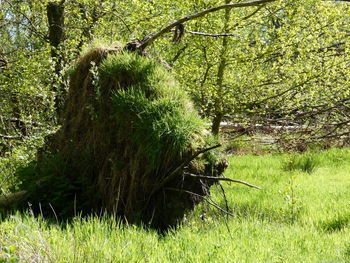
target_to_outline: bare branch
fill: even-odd
[[[139,44],[138,49],[143,50],[154,41],[161,36],[166,33],[169,32],[175,27],[186,22],[206,15],[223,9],[232,8],[248,7],[253,6],[259,6],[266,3],[277,1],[275,0],[254,0],[252,1],[244,2],[227,4],[207,9],[198,13],[186,16],[170,24],[159,31],[155,33],[145,37]]]
[[[260,6],[253,12],[247,16],[242,19],[242,20],[246,20],[250,18],[255,15],[255,14],[263,8],[263,5]]]
[[[230,33],[213,34],[200,32],[190,31],[186,30],[183,32],[195,35],[205,36],[214,37],[224,37],[231,36],[238,37],[237,35]]]
[[[185,175],[193,177],[200,179],[212,180],[217,181],[225,181],[237,183],[245,185],[249,187],[250,187],[261,190],[262,188],[259,187],[248,183],[240,180],[223,177],[206,176],[202,175],[198,175],[189,173],[185,173]]]
[[[12,118],[6,117],[0,115],[0,119],[1,121],[16,122],[20,123],[24,125],[28,125],[36,127],[37,126],[48,126],[43,123],[29,120],[24,120],[16,118]]]
[[[184,47],[179,50],[178,51],[174,57],[174,58],[170,60],[170,63],[171,65],[180,57],[183,52],[187,49],[188,46],[187,43]]]
[[[204,196],[187,190],[181,189],[172,188],[168,187],[170,188],[165,188],[165,190],[168,190],[182,192],[199,197],[203,199],[203,200],[207,202],[211,205],[215,207],[215,208],[228,215],[233,216],[235,215],[231,213],[222,208],[217,204],[213,201],[208,198],[207,198]]]
[[[343,133],[338,133],[334,134],[328,133],[325,135],[314,137],[310,138],[313,139],[317,139],[332,138],[338,138],[344,136],[348,136],[350,133],[350,132],[345,132]]]

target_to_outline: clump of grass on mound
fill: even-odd
[[[200,196],[208,195],[213,180],[200,180],[192,174],[219,176],[227,165],[218,152],[199,154],[205,148],[213,145],[213,139],[204,131],[205,125],[194,109],[187,95],[162,65],[149,58],[133,53],[124,52],[117,48],[95,48],[85,54],[78,62],[71,75],[70,86],[65,112],[65,119],[61,128],[46,145],[46,153],[36,165],[35,175],[23,176],[23,187],[31,189],[30,184],[35,184],[34,189],[45,197],[47,203],[51,202],[58,214],[74,204],[74,210],[99,212],[104,211],[123,217],[132,222],[143,222],[159,228],[165,228],[178,222],[186,211],[202,200]],[[62,158],[64,173],[59,169],[50,169],[50,176],[44,175],[42,166],[52,165],[44,160],[51,159],[53,155]],[[55,193],[55,188],[63,177],[62,184],[67,183],[75,187],[66,187],[68,193],[62,193],[60,187]],[[35,198],[36,194],[29,194],[26,201],[35,202],[43,202],[42,198]],[[67,198],[58,198],[57,193]],[[46,188],[53,181],[51,189]]]
[[[165,70],[159,67],[156,62],[132,53],[110,55],[102,64],[100,73],[102,86],[111,82],[117,82],[120,87],[112,95],[112,100],[115,106],[114,111],[114,115],[120,126],[121,133],[120,137],[130,136],[130,139],[135,146],[142,145],[140,149],[150,162],[155,166],[159,166],[165,161],[164,157],[170,162],[175,158],[184,154],[190,149],[195,149],[203,144],[203,122],[197,115],[187,97]],[[121,79],[115,79],[115,76],[121,76]]]

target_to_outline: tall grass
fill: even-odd
[[[263,188],[261,191],[234,184],[223,182],[230,211],[236,216],[227,218],[223,214],[207,204],[200,205],[194,212],[187,215],[185,221],[179,228],[161,236],[154,231],[131,225],[122,224],[108,217],[77,218],[71,223],[50,224],[44,219],[33,218],[30,214],[17,214],[3,220],[0,225],[1,262],[20,259],[24,262],[350,262],[350,178],[350,149],[337,150],[337,148],[313,155],[319,161],[316,168],[311,174],[299,169],[286,170],[283,165],[289,155],[274,155],[256,156],[250,155],[230,157],[231,166],[225,176],[247,181]],[[211,198],[224,208],[225,204],[219,187],[214,187]],[[292,196],[291,191],[301,206],[296,214],[285,196]],[[295,220],[290,220],[292,214]]]
[[[299,170],[308,173],[312,173],[316,168],[319,162],[317,156],[317,155],[309,153],[305,154],[292,154],[290,155],[284,160],[283,165],[284,170],[289,171]]]

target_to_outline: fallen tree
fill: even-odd
[[[26,192],[20,203],[25,207],[28,202],[32,204],[32,209],[42,213],[53,209],[58,216],[72,216],[78,212],[87,213],[92,211],[96,213],[107,212],[124,218],[130,222],[142,222],[161,229],[174,225],[183,217],[184,213],[208,195],[210,186],[216,182],[215,178],[221,175],[227,166],[227,161],[221,157],[217,149],[220,145],[211,145],[214,140],[204,129],[205,123],[199,118],[187,96],[168,72],[158,63],[153,60],[137,54],[123,51],[119,48],[95,48],[80,58],[72,73],[63,124],[60,130],[49,139],[38,157],[38,161],[20,171],[19,176],[23,182],[21,189]]]
[[[257,0],[255,1],[229,4],[209,9],[174,22],[158,32],[145,37],[142,41],[132,41],[124,47],[104,48],[92,49],[80,58],[71,73],[69,90],[61,129],[46,140],[44,148],[39,151],[37,161],[17,172],[22,183],[20,194],[14,194],[4,199],[7,206],[13,204],[8,200],[13,200],[17,207],[26,207],[29,201],[32,211],[44,214],[51,210],[55,216],[69,217],[77,214],[96,213],[108,213],[125,219],[129,222],[141,222],[160,229],[165,229],[178,223],[187,211],[203,200],[218,207],[208,199],[210,186],[221,180],[244,184],[251,187],[259,188],[242,181],[220,177],[228,164],[217,149],[221,145],[215,144],[215,140],[205,129],[205,124],[194,110],[191,102],[178,84],[161,64],[145,56],[145,48],[161,36],[185,22],[225,8],[258,6],[275,0]]]

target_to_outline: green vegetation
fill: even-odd
[[[220,155],[219,151],[207,152],[206,148],[218,148],[216,139],[209,133],[205,132],[205,122],[199,116],[189,98],[180,85],[160,63],[139,54],[123,51],[119,48],[92,48],[79,58],[72,71],[64,118],[61,128],[47,139],[36,159],[27,166],[17,170],[16,175],[20,182],[19,189],[25,195],[21,198],[5,205],[21,209],[31,202],[33,211],[47,217],[50,210],[55,207],[55,216],[61,219],[71,218],[78,213],[84,214],[106,212],[131,222],[140,222],[163,230],[175,225],[182,219],[185,213],[199,203],[200,198],[192,198],[185,192],[194,191],[196,195],[205,196],[214,180],[199,180],[197,175],[204,176],[220,176],[226,167],[226,162]]]
[[[241,179],[260,186],[263,190],[250,189],[240,185],[223,182],[229,207],[234,217],[227,216],[205,203],[197,207],[195,211],[187,215],[182,225],[175,231],[170,231],[165,235],[160,235],[155,232],[138,226],[121,224],[107,216],[82,218],[78,216],[70,223],[48,223],[44,218],[34,218],[29,214],[15,214],[2,220],[0,226],[1,262],[16,262],[17,258],[25,262],[200,262],[348,262],[350,258],[350,181],[348,175],[350,171],[350,149],[332,149],[318,153],[308,153],[298,156],[306,159],[312,154],[313,160],[317,160],[317,165],[312,173],[299,169],[285,170],[285,161],[294,156],[286,154],[274,154],[261,156],[247,155],[230,157],[231,166],[226,172],[226,176],[237,179]],[[218,186],[212,189],[212,198],[224,208],[225,203]]]
[[[183,23],[186,32],[179,43],[170,42],[174,35],[170,30],[148,46],[144,53],[158,61],[165,62],[193,99],[201,115],[212,121],[212,132],[218,134],[220,121],[228,115],[233,122],[266,124],[273,123],[311,127],[306,137],[316,137],[322,134],[337,139],[347,132],[349,93],[347,87],[349,80],[349,52],[348,15],[350,7],[348,1],[290,0],[262,0],[258,6],[254,6],[221,10]],[[86,46],[98,39],[103,39],[107,46],[113,46],[117,41],[120,49],[134,39],[147,39],[150,34],[155,33],[166,25],[190,14],[220,5],[236,2],[227,0],[217,1],[209,0],[192,2],[180,0],[175,2],[170,0],[156,1],[130,0],[117,2],[113,0],[97,1],[44,1],[22,0],[18,2],[3,0],[0,10],[0,93],[1,97],[0,118],[0,155],[5,155],[26,138],[47,130],[61,121],[60,117],[69,84],[69,68]]]
[[[23,167],[29,164],[35,157],[37,150],[37,148],[43,146],[43,135],[38,135],[29,138],[23,141],[21,145],[12,150],[12,154],[5,158],[0,158],[0,196],[14,191],[18,189],[17,187],[19,183],[19,181],[15,174],[19,167]]]
[[[285,159],[283,163],[283,169],[287,171],[292,171],[299,170],[304,172],[311,173],[314,171],[318,164],[318,162],[317,157],[313,154],[302,154],[304,155],[296,154],[292,154]]]
[[[180,86],[171,78],[169,73],[154,61],[136,54],[123,53],[108,56],[101,66],[100,75],[101,87],[111,85],[110,82],[114,82],[121,87],[116,90],[112,96],[112,100],[114,104],[114,114],[122,132],[126,132],[125,136],[129,136],[135,147],[142,145],[141,149],[149,162],[153,163],[157,168],[164,164],[164,158],[171,159],[178,158],[178,154],[183,155],[190,149],[195,149],[203,145],[204,139],[203,135],[204,121],[200,119],[198,115],[193,108],[192,104]],[[132,122],[133,131],[131,136],[129,127]],[[121,79],[115,79],[117,75]],[[128,86],[128,90],[123,88]]]
[[[348,0],[199,0],[195,1],[95,0],[68,1],[62,0],[0,0],[0,205],[20,197],[31,195],[33,202],[21,198],[27,213],[16,211],[11,215],[0,214],[0,262],[322,262],[350,262],[350,180],[349,120],[350,112],[350,43],[349,22],[350,4]],[[231,167],[225,172],[227,177],[243,180],[263,188],[259,191],[223,181],[224,190],[214,183],[227,166],[218,149],[201,154],[206,148],[226,139],[223,147],[230,156]],[[169,225],[176,225],[189,209],[180,227],[163,235],[147,228],[153,224],[168,230]],[[207,197],[210,189],[213,202],[234,216],[228,216],[206,203],[200,203],[199,195]],[[75,216],[68,222],[61,220],[60,212]],[[95,216],[90,213],[107,210],[110,214]],[[225,134],[220,129],[223,120],[227,122]],[[123,220],[113,219],[112,215],[119,215]],[[96,46],[89,50],[92,41]]]

